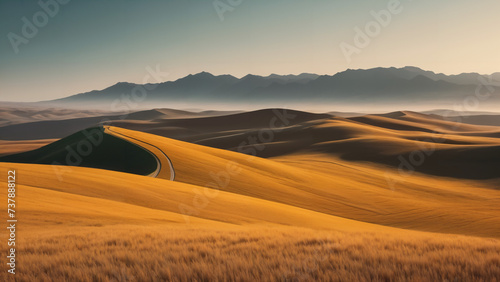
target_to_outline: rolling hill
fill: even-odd
[[[494,183],[486,181],[468,181],[417,174],[396,176],[398,185],[391,187],[386,178],[388,173],[397,175],[397,170],[374,164],[350,162],[321,152],[295,153],[269,159],[184,142],[146,133],[107,126],[109,142],[116,146],[125,142],[137,148],[147,143],[155,146],[168,155],[176,171],[175,182],[160,175],[153,177],[95,168],[1,162],[0,167],[3,172],[16,169],[19,210],[23,228],[19,235],[19,252],[23,259],[18,265],[21,280],[58,278],[92,280],[133,279],[137,277],[166,280],[213,279],[230,279],[228,272],[249,279],[328,279],[334,277],[341,279],[383,280],[387,277],[422,280],[437,279],[487,280],[500,274],[498,255],[500,248],[499,195]],[[51,145],[78,139],[76,135],[59,140]],[[40,263],[39,256],[43,254],[47,259]],[[4,188],[0,194],[7,195]]]
[[[135,143],[136,150],[145,144],[152,144],[167,155],[175,170],[175,181],[202,187],[210,187],[218,190],[298,207],[316,212],[344,217],[356,220],[389,226],[429,231],[489,236],[499,233],[494,217],[488,215],[496,210],[496,191],[487,188],[496,188],[497,180],[478,182],[430,176],[419,173],[407,175],[377,163],[347,162],[338,156],[321,150],[296,152],[271,159],[265,159],[249,155],[197,145],[150,134],[109,126],[114,135],[104,134],[111,139],[105,149],[122,144]],[[111,155],[103,149],[94,149],[101,154],[100,159],[105,159],[106,169],[119,170],[111,166],[124,166],[119,155]],[[35,153],[47,151],[47,146],[32,152],[23,153],[30,156]],[[467,213],[468,208],[472,205],[482,213]],[[51,145],[61,147],[60,142],[66,144],[69,140],[62,139]],[[166,173],[158,178],[170,179],[170,173]],[[31,186],[37,183],[27,179],[25,184]],[[385,212],[380,212],[379,202],[384,204]],[[16,154],[10,160],[7,156],[2,161],[15,161]],[[175,211],[179,207],[169,206],[169,211]],[[95,158],[91,155],[86,164],[91,163]],[[44,163],[52,163],[53,159],[44,159]],[[144,160],[135,166],[143,168]],[[63,178],[70,174],[61,170]],[[119,140],[127,135],[126,142]],[[39,181],[41,176],[30,178]],[[492,222],[486,226],[481,226],[486,222]],[[155,168],[152,159],[151,170]],[[285,146],[285,142],[276,142]],[[59,157],[58,153],[50,156]],[[383,142],[388,142],[381,137]],[[472,197],[464,195],[476,195]]]
[[[192,143],[268,158],[277,157],[293,154],[308,154],[315,153],[326,154],[346,160],[360,162],[369,162],[392,167],[408,173],[415,171],[427,174],[465,179],[498,179],[496,168],[499,160],[500,128],[495,126],[484,126],[453,122],[444,117],[407,111],[401,111],[384,114],[355,116],[347,118],[337,117],[327,114],[316,114],[298,111],[281,109],[270,109],[241,113],[194,113],[160,109],[127,114],[126,119],[107,120],[106,124],[128,129],[141,131]],[[97,117],[92,118],[55,121],[43,121],[0,127],[0,134],[14,140],[26,137],[37,139],[64,137],[66,133],[84,129],[86,125],[93,126]],[[50,130],[44,130],[50,125]]]
[[[248,280],[344,280],[386,280],[390,277],[401,280],[490,280],[500,275],[500,218],[499,178],[494,170],[498,163],[498,127],[457,124],[436,116],[405,111],[348,118],[334,117],[330,115],[268,109],[252,112],[203,117],[189,116],[182,112],[147,111],[131,115],[139,120],[124,120],[73,134],[35,150],[2,157],[0,161],[0,171],[16,169],[16,202],[19,218],[19,280],[24,281],[41,279],[120,280],[132,280],[139,277],[155,280],[231,280],[237,277]],[[397,165],[399,155],[407,158],[423,144],[435,146],[433,153],[413,171],[401,171]],[[79,164],[63,165],[68,150],[81,151],[83,142],[101,140]],[[11,142],[4,152],[24,150],[50,141],[33,141]],[[145,132],[163,130],[197,140],[190,143]],[[143,131],[121,128],[115,124],[134,127]],[[7,189],[1,189],[0,195],[7,197]],[[0,250],[7,252],[6,245],[1,245]],[[0,278],[7,279],[5,270]]]
[[[148,150],[110,134],[106,133],[102,127],[95,127],[86,129],[37,149],[31,151],[0,157],[0,162],[27,163],[37,164],[58,165],[78,166],[98,168],[144,175],[154,174],[158,167],[158,162],[157,157]]]

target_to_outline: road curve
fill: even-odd
[[[152,144],[142,140],[127,135],[119,132],[113,129],[109,126],[103,126],[105,133],[109,134],[132,143],[136,145],[141,147],[149,152],[156,158],[158,165],[157,170],[148,176],[166,179],[173,181],[175,180],[175,171],[171,161],[167,155],[158,147]]]

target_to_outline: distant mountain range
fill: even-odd
[[[440,102],[457,103],[475,94],[478,86],[493,78],[497,83],[493,88],[483,89],[482,93],[493,90],[497,93],[500,88],[500,73],[493,74],[489,77],[475,73],[465,73],[457,75],[438,74],[415,67],[405,67],[403,68],[376,68],[364,70],[354,70],[350,69],[333,75],[321,75],[306,73],[298,75],[281,75],[259,76],[250,74],[240,78],[229,75],[220,75],[216,76],[206,72],[192,74],[174,81],[170,81],[156,84],[142,85],[131,83],[121,82],[102,90],[97,90],[41,103],[67,106],[75,103],[79,106],[100,104],[115,101],[126,98],[135,98],[141,102],[152,103],[193,102],[206,103],[263,103],[274,102],[301,103],[354,103],[371,104],[400,103],[412,105],[416,103],[429,104]],[[496,96],[491,98],[488,102],[500,102]]]

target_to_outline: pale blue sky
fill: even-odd
[[[120,81],[141,82],[146,74],[146,67],[160,65],[161,70],[170,74],[166,80],[173,80],[191,73],[206,71],[216,74],[228,73],[240,77],[250,73],[262,75],[309,72],[331,74],[350,68],[368,68],[380,66],[401,66],[411,65],[434,71],[448,73],[472,72],[489,73],[500,71],[500,40],[497,35],[499,0],[470,1],[463,0],[417,1],[401,0],[402,11],[390,20],[360,53],[353,55],[350,62],[346,60],[339,46],[342,41],[354,45],[355,27],[364,28],[373,18],[370,12],[385,9],[390,1],[374,0],[367,1],[313,0],[245,0],[232,11],[224,13],[224,21],[220,20],[212,1],[175,0],[171,1],[73,1],[59,7],[59,12],[46,23],[27,44],[20,44],[16,55],[7,34],[12,33],[22,36],[23,16],[33,22],[33,15],[42,10],[37,1],[6,0],[0,2],[0,30],[2,37],[0,44],[0,101],[32,101],[52,99],[106,87]]]

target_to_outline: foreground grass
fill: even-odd
[[[35,230],[19,232],[18,251],[17,281],[212,281],[308,281],[313,280],[332,281],[497,281],[500,276],[500,240],[493,239],[411,232],[391,233],[365,233],[331,232],[283,227],[264,227],[256,226],[219,228],[173,227],[116,226],[112,227],[78,227],[74,229]],[[0,280],[8,281],[14,278],[4,269],[0,275]]]

